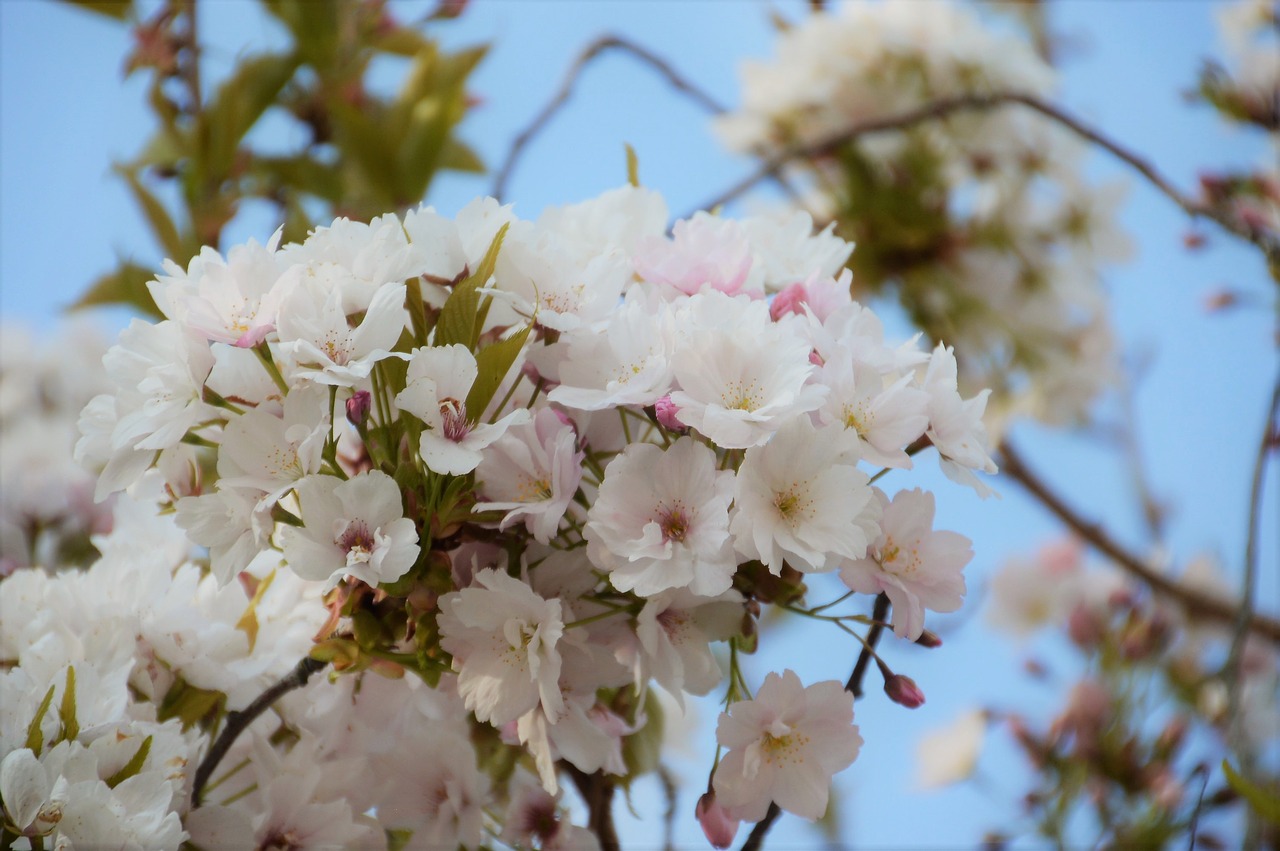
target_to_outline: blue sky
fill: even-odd
[[[1174,508],[1169,543],[1178,564],[1203,550],[1219,554],[1234,577],[1241,566],[1249,470],[1277,365],[1270,307],[1208,315],[1202,300],[1222,284],[1242,288],[1270,306],[1274,293],[1259,259],[1207,225],[1210,247],[1193,255],[1180,244],[1189,222],[1168,201],[1134,180],[1121,220],[1139,249],[1135,261],[1107,273],[1115,322],[1130,358],[1149,362],[1136,396],[1141,452],[1156,489]],[[154,264],[159,258],[110,163],[132,155],[149,129],[142,78],[120,81],[127,33],[113,23],[55,3],[8,0],[0,4],[0,318],[50,327],[61,309],[120,255]],[[987,633],[978,619],[964,616],[941,650],[888,649],[889,661],[924,687],[929,703],[914,712],[889,704],[875,689],[856,709],[866,746],[857,764],[840,778],[845,840],[865,848],[972,846],[989,827],[1008,826],[1024,775],[999,735],[982,764],[986,783],[928,795],[912,793],[914,741],[972,705],[1052,706],[1052,692],[1026,684],[1017,672],[1028,651]],[[484,103],[463,124],[462,135],[496,168],[514,137],[553,92],[578,49],[600,33],[617,32],[659,53],[724,104],[737,103],[736,67],[741,58],[771,55],[770,9],[794,15],[803,5],[732,2],[477,2],[462,19],[438,32],[448,46],[493,42],[493,50],[472,80]],[[1072,0],[1051,4],[1054,28],[1069,39],[1059,102],[1157,164],[1178,185],[1191,191],[1200,169],[1257,164],[1266,154],[1260,138],[1220,124],[1207,108],[1185,103],[1201,60],[1218,52],[1210,2]],[[588,198],[625,180],[624,143],[638,150],[643,183],[664,192],[673,213],[684,212],[746,174],[751,163],[721,152],[701,112],[628,57],[612,54],[588,70],[568,108],[529,149],[507,192],[520,214],[531,218],[545,206]],[[1025,426],[1014,431],[1026,454],[1073,503],[1136,548],[1145,542],[1119,456],[1090,438]],[[1054,524],[1011,483],[998,484],[1005,498],[983,502],[931,472],[912,481],[938,491],[939,525],[971,536],[978,554],[969,572],[974,589],[1010,554],[1031,551],[1055,532]],[[240,52],[276,43],[279,35],[251,3],[223,0],[207,4],[202,24],[211,62],[225,69]],[[805,628],[766,650],[752,672],[762,678],[766,661],[795,668],[806,681],[845,677],[857,651],[838,634]],[[451,176],[440,179],[428,200],[447,213],[489,190],[490,178]],[[1264,522],[1262,605],[1277,610],[1280,539],[1273,509]],[[646,847],[662,805],[644,788],[635,802],[646,818],[625,828],[635,847]],[[777,826],[769,848],[813,847],[817,834],[790,817]],[[704,777],[689,769],[679,819],[683,847],[702,841],[688,814]],[[227,241],[267,237],[277,225],[259,211],[237,222]],[[1101,153],[1088,161],[1094,178],[1128,175]],[[428,3],[397,3],[392,8],[405,21],[427,12]],[[1280,496],[1275,467],[1268,483],[1272,510]],[[102,318],[108,328],[122,325],[119,313]],[[1057,660],[1052,645],[1036,651]]]

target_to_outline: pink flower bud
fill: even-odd
[[[935,633],[925,628],[915,643],[918,646],[933,649],[940,647],[943,643],[942,639]]]
[[[354,425],[358,427],[362,425],[371,407],[371,395],[369,391],[360,390],[354,393],[346,402],[346,412],[348,420]]]
[[[911,709],[917,708],[925,703],[925,695],[916,683],[909,677],[897,674],[893,674],[885,679],[885,692],[894,702]]]
[[[714,792],[710,791],[700,797],[696,805],[695,814],[703,830],[704,834],[712,846],[718,849],[728,848],[735,838],[739,825],[739,820],[730,818],[726,811],[718,804]]]
[[[798,282],[789,285],[775,295],[770,305],[770,314],[773,320],[777,321],[788,313],[803,314],[803,305],[807,298],[807,291],[804,283]]]
[[[657,400],[655,404],[655,412],[658,422],[667,430],[680,433],[687,431],[688,427],[677,418],[679,410],[668,395]]]

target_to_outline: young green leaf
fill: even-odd
[[[78,737],[79,729],[76,712],[76,683],[74,666],[68,666],[64,691],[59,710],[62,723],[62,732],[61,739],[66,740],[74,740]]]
[[[109,787],[114,789],[120,784],[139,773],[145,763],[151,748],[153,737],[147,735],[133,757],[118,771],[105,781]]]
[[[54,695],[55,687],[51,685],[36,712],[28,728],[25,747],[31,750],[37,757],[41,753],[44,742],[41,723],[51,704]]]

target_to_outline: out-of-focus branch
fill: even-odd
[[[865,642],[845,687],[853,695],[855,700],[860,699],[864,694],[863,681],[872,659],[875,655],[875,647],[884,629],[890,606],[889,598],[883,593],[878,595],[873,606],[872,619],[873,623],[867,634]],[[739,851],[759,851],[769,830],[782,812],[776,803],[771,802],[764,818],[755,825]]]
[[[1277,429],[1277,420],[1280,415],[1280,377],[1274,385],[1267,415],[1254,462],[1250,487],[1249,516],[1245,552],[1245,569],[1231,645],[1224,671],[1228,692],[1228,743],[1238,757],[1243,771],[1250,774],[1255,761],[1246,743],[1243,720],[1240,711],[1245,641],[1257,616],[1254,610],[1258,569],[1258,544],[1263,498],[1263,480],[1270,453],[1280,446],[1280,433]],[[1250,813],[1246,829],[1246,847],[1257,841],[1258,820]]]
[[[247,728],[279,699],[289,692],[303,687],[314,674],[324,668],[327,663],[305,656],[296,665],[292,671],[264,691],[243,711],[229,713],[224,727],[197,768],[193,779],[192,798],[192,809],[199,807],[204,789],[213,772],[239,736]]]
[[[1003,474],[1016,481],[1031,495],[1082,539],[1111,560],[1119,567],[1147,584],[1156,594],[1175,601],[1191,616],[1210,619],[1225,624],[1236,622],[1239,614],[1235,603],[1207,596],[1183,585],[1155,570],[1114,540],[1102,526],[1086,519],[1068,505],[1035,473],[1029,468],[1011,444],[1007,441],[1000,447],[997,461]],[[1247,629],[1280,645],[1280,621],[1255,614],[1249,619]]]
[[[1273,265],[1280,263],[1280,239],[1251,227],[1229,211],[1197,200],[1181,192],[1149,162],[1058,107],[1032,95],[1019,92],[998,92],[987,94],[965,95],[939,100],[897,115],[861,122],[829,138],[817,142],[792,146],[769,158],[755,171],[719,195],[701,205],[698,209],[711,210],[736,199],[764,180],[778,176],[785,166],[797,160],[825,155],[862,136],[907,129],[921,123],[941,119],[958,112],[982,110],[1010,104],[1018,104],[1040,113],[1115,156],[1147,180],[1153,187],[1194,218],[1204,217],[1212,220],[1229,232],[1259,247]]]
[[[562,762],[588,809],[588,828],[596,837],[603,851],[619,851],[620,844],[613,819],[612,808],[615,785],[601,770],[589,775],[568,762]]]
[[[510,176],[525,148],[567,102],[585,68],[599,56],[611,50],[618,50],[628,54],[657,71],[673,88],[713,114],[724,113],[724,107],[708,94],[682,76],[667,62],[645,48],[617,35],[604,35],[591,42],[572,63],[558,91],[527,127],[516,136],[505,160],[496,175],[491,194],[496,199],[503,200]]]

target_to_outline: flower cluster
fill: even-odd
[[[104,359],[113,392],[95,397],[83,411],[78,456],[103,468],[97,496],[148,486],[190,540],[207,550],[210,596],[288,581],[322,617],[313,645],[293,652],[332,664],[337,683],[311,687],[282,703],[290,736],[242,738],[210,784],[218,793],[186,819],[187,832],[224,843],[259,842],[354,841],[376,825],[425,846],[478,847],[489,833],[513,844],[558,847],[578,841],[558,802],[564,776],[624,780],[652,768],[644,743],[661,732],[654,687],[682,700],[727,685],[717,741],[725,750],[714,772],[715,809],[729,819],[760,819],[772,803],[810,819],[824,812],[831,775],[853,762],[861,742],[848,693],[835,681],[804,686],[793,671],[768,675],[754,695],[736,659],[758,644],[763,603],[806,614],[806,581],[821,573],[845,581],[841,599],[880,594],[897,635],[913,641],[925,634],[925,611],[952,612],[961,605],[970,544],[959,534],[933,530],[934,495],[915,489],[888,494],[873,483],[932,446],[947,476],[986,495],[985,393],[962,398],[952,348],[888,342],[876,314],[850,299],[849,246],[799,213],[788,219],[732,220],[700,213],[666,231],[666,204],[655,192],[628,186],[525,222],[490,198],[471,203],[451,221],[428,207],[362,224],[340,219],[297,245],[247,243],[222,256],[208,248],[184,270],[171,263],[150,288],[164,321],[134,321]],[[906,706],[924,698],[881,664]],[[173,583],[180,574],[156,565],[148,584]],[[871,622],[828,605],[825,620]],[[727,675],[711,647],[728,642]]]
[[[22,567],[84,564],[93,557],[90,535],[107,531],[111,507],[94,504],[94,475],[74,462],[71,456],[78,435],[76,421],[83,406],[107,386],[101,359],[108,343],[86,322],[71,324],[40,344],[27,329],[14,325],[0,328],[0,464],[4,477],[4,487],[0,489],[0,577]]]
[[[86,571],[19,569],[0,583],[0,701],[3,705],[0,781],[5,847],[175,848],[195,831],[184,823],[193,771],[208,743],[208,721],[222,710],[241,710],[292,665],[291,658],[305,653],[327,614],[307,583],[287,573],[244,574],[242,582],[223,587],[190,557],[191,545],[169,517],[157,516],[154,499],[128,499],[116,506],[114,531],[93,541],[103,555]],[[274,728],[266,723],[254,730],[265,741]],[[138,489],[154,489],[154,480]]]
[[[960,101],[1013,93],[1038,97],[1051,91],[1055,73],[1025,39],[986,24],[970,10],[951,2],[931,2],[925,14],[915,0],[846,3],[837,10],[818,13],[779,34],[775,60],[745,64],[741,107],[715,121],[728,148],[768,158],[808,148],[816,153],[791,160],[791,175],[807,192],[803,204],[860,247],[850,261],[858,291],[870,296],[894,291],[912,320],[934,339],[947,339],[961,348],[964,381],[994,388],[1002,410],[1030,414],[1051,423],[1074,422],[1115,373],[1113,346],[1099,276],[1100,265],[1125,258],[1129,246],[1113,220],[1124,186],[1090,186],[1080,170],[1083,143],[1059,125],[1016,104],[955,107]],[[899,126],[861,134],[858,129],[950,103],[951,109]]]
[[[1022,806],[1040,834],[1063,843],[1083,830],[1123,846],[1158,846],[1194,831],[1197,840],[1211,846],[1238,829],[1242,798],[1273,781],[1275,746],[1280,740],[1280,718],[1275,699],[1280,682],[1276,648],[1264,638],[1252,635],[1240,643],[1238,661],[1231,661],[1232,623],[1207,620],[1167,599],[1153,596],[1113,567],[1086,565],[1080,543],[1072,540],[1050,543],[1033,554],[1012,559],[993,577],[986,609],[991,625],[1024,641],[1057,636],[1059,646],[1033,645],[1051,664],[1029,659],[1028,670],[1060,696],[1061,704],[1046,722],[1006,704],[968,714],[920,744],[921,781],[930,787],[964,780],[974,772],[988,723],[1004,727],[1036,772]],[[1207,601],[1232,604],[1232,592],[1211,558],[1191,559],[1176,581]],[[1255,755],[1244,782],[1210,772],[1228,758],[1233,726],[1244,750]]]

